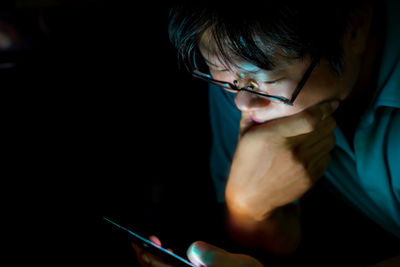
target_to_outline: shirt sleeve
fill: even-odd
[[[239,125],[241,117],[241,113],[237,108],[234,101],[234,94],[226,91],[220,87],[215,85],[209,85],[209,102],[210,120],[212,136],[211,152],[210,157],[210,169],[211,177],[213,181],[217,196],[217,202],[225,202],[225,189],[230,170],[232,160],[236,147],[238,141]]]

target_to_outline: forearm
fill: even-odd
[[[301,229],[298,206],[291,204],[274,210],[267,218],[260,220],[255,220],[241,213],[240,214],[231,209],[227,208],[228,216],[228,227],[232,238],[241,245],[250,248],[260,248],[264,249],[270,253],[277,255],[286,255],[294,252],[300,243],[301,237]]]

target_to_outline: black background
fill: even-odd
[[[209,177],[208,160],[210,141],[206,84],[194,81],[184,68],[178,65],[175,51],[168,39],[167,26],[167,8],[144,6],[126,8],[57,5],[51,6],[3,10],[3,19],[14,26],[21,35],[23,45],[12,51],[2,51],[2,62],[17,62],[15,67],[1,70],[3,107],[7,123],[4,128],[9,171],[5,180],[5,189],[12,193],[10,210],[13,224],[30,230],[15,231],[17,245],[34,252],[27,259],[38,258],[51,264],[67,263],[94,265],[135,266],[135,257],[126,235],[122,234],[103,221],[103,215],[129,227],[146,236],[156,234],[168,246],[184,255],[193,235],[200,235],[203,230],[195,228],[206,215],[206,204],[214,201],[214,194]],[[42,16],[47,25],[47,33],[38,26],[38,16]]]
[[[16,62],[16,67],[0,70],[2,99],[5,164],[5,174],[3,179],[4,217],[16,229],[10,232],[18,253],[17,260],[37,261],[54,266],[65,264],[93,266],[136,266],[135,256],[126,235],[104,222],[103,215],[146,236],[156,235],[178,254],[185,255],[186,248],[195,240],[203,240],[235,252],[245,252],[230,243],[222,229],[223,214],[215,204],[215,195],[209,175],[208,158],[211,143],[206,84],[193,80],[183,67],[179,67],[174,49],[168,40],[167,27],[168,8],[148,5],[124,8],[90,2],[85,8],[63,4],[31,8],[9,9],[3,11],[0,18],[16,26],[22,37],[22,45],[10,51],[1,51],[1,62]],[[289,266],[305,264],[319,266],[362,266],[395,254],[399,242],[336,199],[332,199],[323,186],[318,186],[305,197],[304,219],[308,222],[304,230],[308,234],[298,254],[289,259],[269,259],[271,264]],[[38,16],[42,16],[47,26],[45,33],[39,25]]]

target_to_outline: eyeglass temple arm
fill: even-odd
[[[306,82],[311,74],[317,63],[319,62],[320,58],[321,57],[315,57],[310,66],[307,70],[302,79],[297,86],[291,97],[291,99],[286,103],[292,105],[294,101],[297,97],[300,91],[304,86]]]

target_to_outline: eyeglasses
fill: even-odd
[[[263,97],[282,103],[289,105],[293,105],[294,102],[301,90],[304,86],[316,65],[319,61],[321,57],[317,57],[313,59],[313,60],[295,89],[290,93],[286,96],[279,95],[278,93],[281,88],[278,86],[273,89],[278,94],[271,94],[263,93],[263,91],[257,90],[257,87],[253,85],[241,88],[236,85],[229,82],[221,81],[213,79],[211,75],[203,72],[196,68],[192,72],[192,76],[202,80],[219,86],[230,92],[237,93],[241,91],[244,91]],[[266,90],[267,92],[273,90]]]

